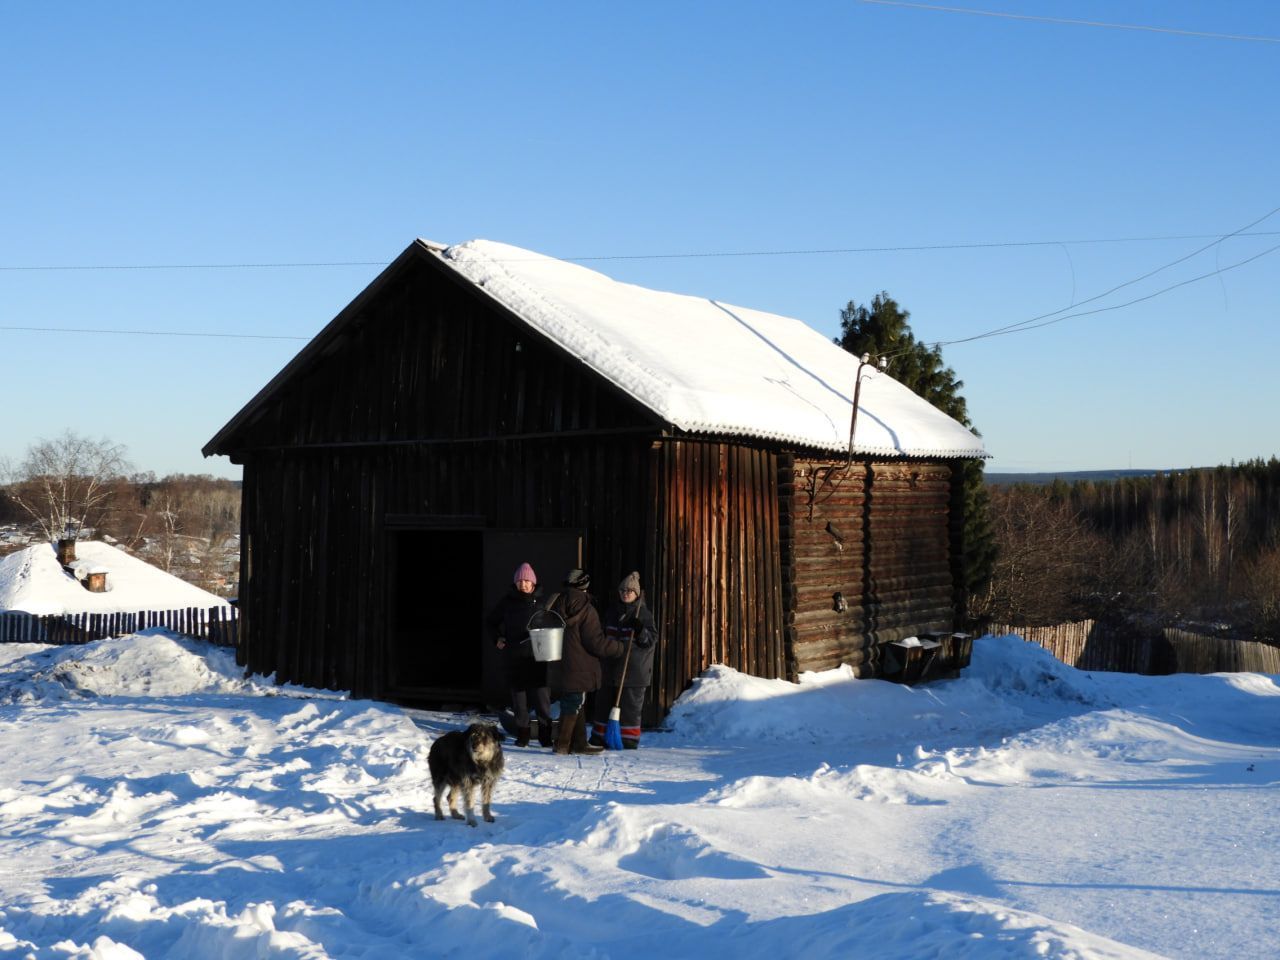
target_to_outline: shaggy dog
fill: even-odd
[[[447,788],[450,814],[454,819],[465,819],[457,810],[456,797],[461,792],[467,824],[473,827],[477,825],[473,810],[472,800],[475,787],[480,786],[483,818],[487,822],[495,822],[490,807],[493,789],[504,768],[504,759],[501,744],[504,738],[495,725],[477,722],[462,731],[452,731],[442,735],[431,744],[428,761],[434,788],[434,811],[436,820],[444,820],[441,802],[442,796]]]

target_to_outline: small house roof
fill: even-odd
[[[93,572],[106,572],[108,591],[103,593],[90,592],[60,565],[53,544],[43,542],[0,558],[0,610],[17,610],[36,615],[131,612],[226,606],[226,600],[199,588],[119,549],[98,541],[80,541],[76,543],[77,560],[73,566],[78,577]]]
[[[799,320],[699,297],[659,291],[617,281],[588,268],[501,243],[476,240],[445,248],[422,241],[435,256],[507,309],[673,425],[691,433],[752,437],[832,451],[847,451],[858,359]],[[894,456],[986,457],[980,438],[885,373],[867,365],[860,394],[855,447],[857,453]]]

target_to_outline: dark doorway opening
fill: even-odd
[[[391,533],[391,632],[388,663],[388,687],[394,698],[419,701],[479,701],[482,694],[484,665],[480,631],[483,614],[483,576],[484,536],[482,530],[402,530]]]
[[[391,699],[416,705],[474,704],[505,705],[510,698],[501,661],[484,624],[485,616],[511,587],[513,571],[522,561],[534,565],[545,600],[560,589],[565,572],[582,563],[582,531],[561,529],[505,530],[433,526],[434,518],[404,518],[389,533],[389,628],[387,690]]]

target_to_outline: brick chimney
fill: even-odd
[[[57,558],[60,565],[67,567],[75,563],[77,559],[76,552],[76,539],[65,537],[58,540],[56,546]]]

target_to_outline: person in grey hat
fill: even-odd
[[[596,691],[601,685],[601,658],[619,656],[625,651],[623,644],[605,635],[597,612],[587,592],[591,579],[583,570],[574,568],[565,578],[565,589],[551,601],[549,608],[559,614],[565,622],[561,668],[560,718],[553,749],[556,754],[591,754],[600,752],[602,748],[588,744],[586,731],[585,703],[587,694]]]
[[[637,749],[640,741],[643,704],[652,678],[654,657],[658,636],[654,619],[645,602],[638,572],[632,571],[619,584],[616,598],[606,612],[605,626],[606,636],[619,642],[624,646],[624,656],[613,657],[602,661],[602,686],[596,698],[593,731],[590,743],[603,746],[606,727],[610,712],[616,702],[619,706],[622,744],[625,749]],[[629,655],[625,654],[627,644],[631,647]]]

